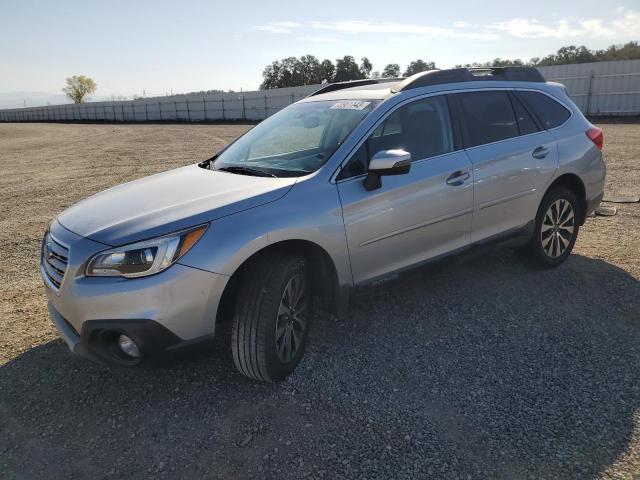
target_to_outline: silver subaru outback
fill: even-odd
[[[605,174],[602,131],[587,121],[559,84],[547,83],[536,69],[509,67],[488,69],[458,69],[424,72],[405,79],[359,81],[329,85],[265,120],[206,161],[120,185],[93,196],[62,212],[50,225],[43,240],[40,268],[48,294],[50,315],[71,351],[105,364],[145,365],[211,339],[222,320],[231,321],[231,349],[237,370],[254,379],[274,382],[286,378],[301,360],[314,308],[343,315],[355,290],[411,268],[489,242],[508,240],[526,263],[543,268],[556,267],[570,255],[581,225],[602,199]]]

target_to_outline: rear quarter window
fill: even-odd
[[[558,102],[547,95],[539,92],[525,91],[518,91],[518,95],[522,98],[533,111],[546,129],[558,127],[567,121],[571,114],[569,110]]]

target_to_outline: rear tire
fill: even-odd
[[[240,287],[235,304],[231,339],[233,359],[236,367],[242,374],[252,379],[269,382],[275,382],[283,380],[295,369],[303,355],[311,317],[312,302],[307,262],[304,256],[279,252],[261,256],[249,269],[245,278]]]
[[[558,187],[548,192],[544,197],[541,203],[536,216],[533,234],[527,246],[515,250],[518,257],[527,265],[539,268],[553,268],[564,262],[571,253],[577,238],[581,215],[580,205],[574,192],[564,187]]]

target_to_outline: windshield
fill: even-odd
[[[368,100],[335,100],[299,103],[294,104],[270,117],[252,129],[221,153],[214,161],[214,169],[251,175],[288,176],[302,176],[315,171],[323,165],[357,125],[374,107],[377,102]]]

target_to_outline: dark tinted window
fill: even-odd
[[[466,129],[470,146],[475,146],[494,142],[514,137],[519,135],[518,127],[512,106],[506,91],[484,91],[482,92],[465,93],[456,95],[459,100],[463,119],[466,125]]]
[[[453,139],[446,99],[441,96],[416,101],[402,107],[387,117],[385,121],[380,124],[352,157],[337,179],[348,178],[366,173],[370,158],[378,152],[384,150],[403,149],[411,153],[413,161],[424,159],[453,151]]]
[[[570,116],[570,111],[547,95],[538,92],[526,91],[519,91],[518,93],[533,110],[536,115],[547,129],[556,127],[564,123]]]
[[[524,106],[522,104],[518,98],[514,95],[512,97],[513,103],[513,107],[515,112],[520,134],[520,135],[524,135],[537,132],[540,130],[531,116]]]

